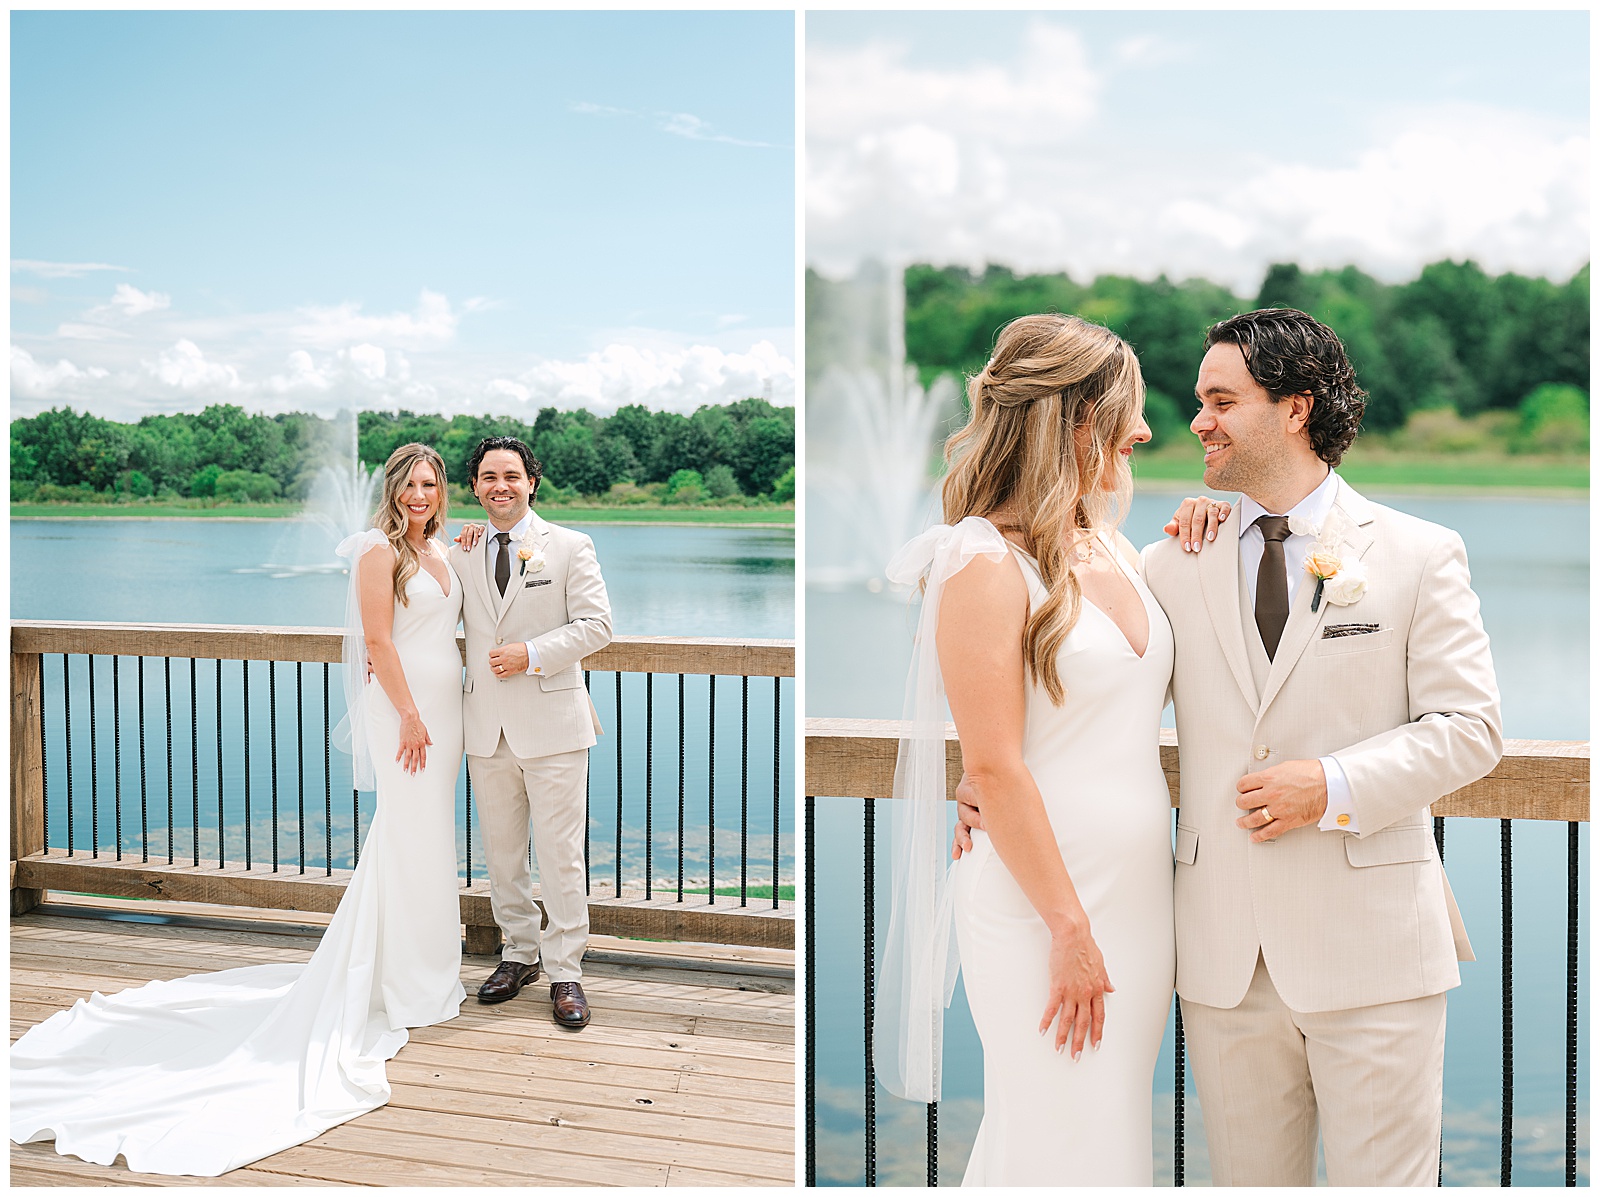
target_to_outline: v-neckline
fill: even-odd
[[[1129,572],[1118,551],[1097,533],[1096,538],[1130,587],[1145,616],[1146,624],[1146,642],[1144,651],[1135,650],[1129,636],[1111,614],[1090,599],[1086,593],[1082,593],[1082,602],[1091,607],[1110,623],[1124,644],[1137,660],[1143,660],[1149,648],[1153,625],[1148,608],[1136,582]]]
[[[441,554],[439,559],[445,570],[445,581],[441,582],[423,563],[419,554],[418,571],[433,580],[443,596],[448,599],[451,594],[450,582],[452,573],[448,563],[448,559]]]

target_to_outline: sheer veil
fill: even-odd
[[[874,1028],[874,1064],[878,1077],[892,1094],[924,1103],[940,1099],[943,1021],[959,966],[950,908],[946,757],[947,711],[935,640],[940,600],[945,582],[979,554],[998,561],[1008,552],[1006,541],[994,526],[980,517],[967,517],[954,526],[939,525],[917,536],[896,554],[886,570],[889,581],[905,585],[926,579],[905,699],[906,730],[900,742],[891,808],[892,881],[890,922],[879,967]]]
[[[337,555],[349,561],[349,582],[345,614],[342,656],[346,714],[334,730],[333,743],[353,757],[354,788],[365,791],[375,790],[375,774],[366,735],[366,697],[368,661],[361,619],[358,577],[361,558],[371,547],[388,541],[386,535],[375,528],[347,536],[336,548]]]

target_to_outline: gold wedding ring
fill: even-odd
[[[1268,825],[1275,820],[1265,805],[1259,809],[1264,819],[1262,826]]]

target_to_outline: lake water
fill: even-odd
[[[1463,536],[1492,642],[1507,737],[1582,740],[1589,736],[1589,515],[1584,501],[1375,497],[1381,502],[1458,530]],[[1521,1184],[1561,1184],[1564,1144],[1567,825],[1518,821],[1514,831],[1515,1111],[1513,1180]],[[1498,1183],[1501,1061],[1499,823],[1456,818],[1447,824],[1446,865],[1479,959],[1462,967],[1463,985],[1451,993],[1446,1064],[1445,1182],[1453,1185]],[[862,1183],[862,999],[856,979],[861,976],[863,867],[861,803],[819,798],[817,839],[818,1049],[819,1182]],[[858,583],[807,586],[807,713],[811,716],[899,718],[915,615],[906,595]],[[958,984],[946,1034],[945,1099],[940,1108],[941,1184],[959,1183],[982,1108],[981,1052]],[[923,1184],[924,1111],[877,1090],[879,1183]],[[1579,1183],[1587,1183],[1588,1047],[1588,828],[1580,831],[1581,874],[1585,879],[1580,930]],[[1171,1179],[1173,1075],[1170,1028],[1155,1078],[1158,1182]],[[1138,494],[1124,531],[1136,545],[1156,539],[1178,496],[1160,492]],[[1209,1183],[1209,1167],[1191,1079],[1186,1106],[1187,1183]],[[886,917],[885,888],[880,883],[877,924],[880,941]],[[879,877],[887,877],[888,861],[880,834]]]
[[[607,732],[591,755],[591,867],[596,880],[613,879],[618,859],[617,778],[622,774],[621,869],[624,886],[641,882],[645,871],[646,721],[652,719],[650,862],[655,886],[678,879],[678,795],[684,804],[683,868],[686,885],[713,879],[718,888],[739,881],[741,834],[748,840],[749,884],[771,884],[774,835],[781,883],[793,882],[794,679],[750,678],[717,680],[713,792],[709,679],[686,677],[681,712],[677,676],[655,678],[647,704],[645,677],[625,674],[619,697],[614,674],[594,674],[593,698]],[[18,520],[11,523],[13,619],[330,627],[342,623],[347,582],[325,533],[303,521],[151,520]],[[790,529],[586,525],[605,575],[617,635],[793,638],[795,539]],[[348,756],[334,750],[323,771],[323,667],[250,665],[251,859],[268,859],[273,841],[271,806],[277,764],[279,855],[297,859],[303,832],[308,864],[347,867],[354,857],[356,829],[371,822],[371,794],[353,803]],[[215,857],[219,775],[229,860],[244,854],[244,675],[239,661],[223,663],[219,704],[216,662],[199,661],[191,692],[188,660],[171,664],[173,842],[176,858],[187,859],[198,827],[201,857]],[[46,662],[49,834],[52,847],[66,844],[64,683],[73,689],[74,845],[91,842],[87,660],[75,657],[70,680],[54,654]],[[124,657],[117,665],[124,720],[121,745],[111,743],[111,661],[97,666],[99,843],[114,845],[115,752],[122,752],[123,850],[141,852],[138,757],[133,722],[138,690],[136,661]],[[145,661],[147,795],[151,855],[166,858],[168,675],[160,660]],[[459,835],[459,864],[481,880],[483,855],[475,825],[471,842]],[[338,666],[332,668],[329,725],[344,715]],[[458,786],[458,824],[465,825],[465,770]],[[741,722],[748,701],[751,735],[741,753]],[[773,706],[779,705],[777,770],[774,766]],[[270,686],[279,703],[276,724],[269,718]],[[778,775],[779,818],[773,819],[774,772]],[[298,768],[300,736],[307,746],[305,769]],[[618,717],[625,728],[618,760]],[[218,718],[224,750],[217,760]]]

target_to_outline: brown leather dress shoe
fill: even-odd
[[[557,1024],[572,1030],[580,1030],[590,1022],[590,1010],[580,983],[575,981],[551,983],[551,997],[554,1019]]]
[[[477,994],[479,1001],[485,1003],[496,1003],[515,997],[523,987],[537,979],[540,969],[538,962],[527,964],[503,959],[492,975],[480,987]]]

